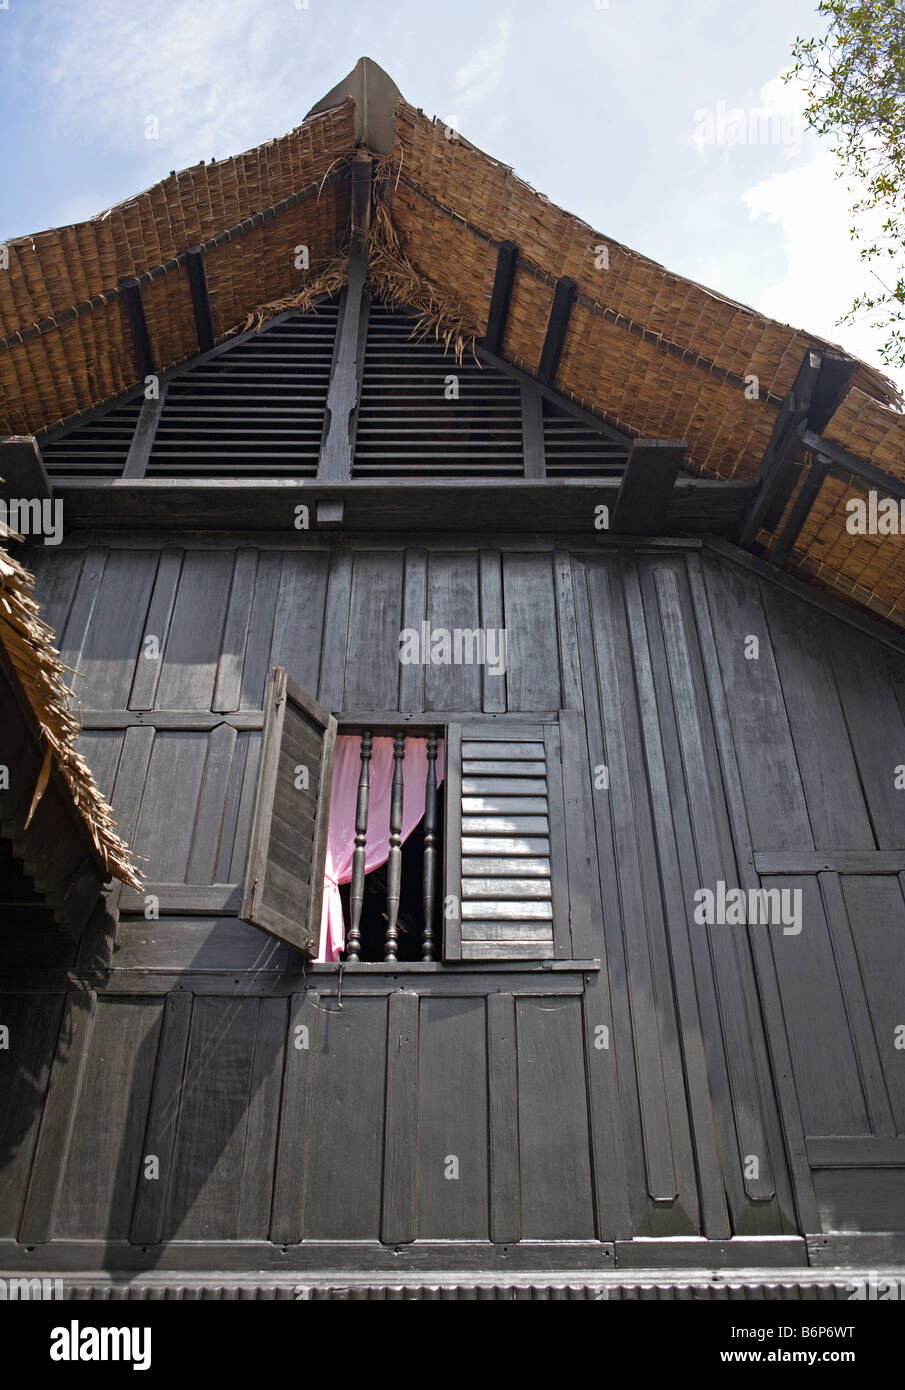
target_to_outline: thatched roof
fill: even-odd
[[[578,291],[553,384],[558,390],[632,435],[687,440],[689,470],[710,478],[749,479],[757,475],[779,412],[808,349],[832,350],[823,339],[773,320],[667,270],[551,203],[506,167],[409,105],[374,64],[368,65],[372,92],[379,73],[384,103],[391,92],[395,118],[368,116],[368,86],[348,79],[295,131],[234,158],[192,167],[85,223],[16,240],[9,245],[9,272],[0,278],[0,433],[40,432],[124,392],[142,378],[120,287],[129,276],[141,281],[153,359],[159,370],[190,358],[197,350],[186,250],[202,245],[215,340],[342,279],[349,235],[353,155],[363,148],[378,156],[376,190],[382,212],[372,225],[369,276],[380,296],[408,302],[459,345],[486,331],[498,251],[505,240],[520,248],[501,355],[531,374],[538,370],[557,278],[571,276]],[[787,561],[788,568],[899,626],[905,626],[905,555],[899,539],[848,536],[844,500],[857,492],[834,472],[819,489],[813,510]],[[905,422],[897,390],[879,371],[854,360],[846,391],[822,435],[897,479],[905,480]],[[772,520],[756,539],[769,555],[783,520]],[[309,247],[310,269],[296,271],[291,253],[299,243]],[[798,454],[802,477],[813,456],[803,449]],[[756,376],[757,400],[744,387]]]
[[[106,873],[136,888],[141,886],[127,846],[116,834],[113,816],[82,756],[74,748],[80,726],[68,707],[71,693],[65,684],[65,671],[54,645],[54,633],[40,618],[40,608],[33,596],[33,576],[0,544],[0,640],[46,745],[46,759],[33,796],[29,815],[35,811],[49,779],[52,760],[63,777]],[[12,535],[5,523],[0,520],[0,541]]]

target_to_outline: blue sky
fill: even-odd
[[[225,157],[286,131],[366,53],[387,69],[408,100],[456,125],[464,135],[591,226],[727,296],[833,340],[878,366],[880,334],[867,325],[835,326],[865,278],[849,233],[848,197],[823,144],[803,129],[800,93],[777,80],[789,66],[793,39],[817,32],[816,0],[762,0],[754,7],[727,0],[306,0],[95,0],[8,0],[0,12],[0,240],[89,217],[200,158]],[[146,118],[158,117],[159,139],[146,139]]]

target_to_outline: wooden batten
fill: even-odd
[[[143,378],[153,373],[154,363],[146,317],[142,297],[141,285],[137,277],[121,283],[120,289],[129,325],[139,376]]]
[[[483,341],[484,348],[497,356],[501,355],[519,249],[513,241],[505,240],[498,247],[497,261],[486,332]]]
[[[576,282],[568,277],[560,277],[556,282],[546,333],[537,374],[538,380],[545,385],[551,384],[554,379],[563,347],[571,313],[577,290]]]
[[[198,348],[201,353],[211,350],[214,345],[214,339],[211,314],[204,263],[204,249],[197,246],[186,251],[186,268],[189,280]]]

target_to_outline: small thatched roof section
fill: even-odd
[[[115,832],[115,821],[86,763],[74,746],[80,728],[68,705],[70,693],[64,681],[64,667],[53,645],[54,633],[41,619],[39,606],[33,596],[33,576],[0,545],[0,639],[45,740],[49,754],[62,774],[107,873],[138,889],[141,883],[126,844]],[[48,761],[35,790],[33,812],[51,772]],[[11,534],[5,524],[0,521],[0,540]]]

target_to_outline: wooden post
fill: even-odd
[[[360,750],[361,768],[358,786],[355,833],[350,894],[350,927],[346,950],[346,959],[350,962],[359,962],[361,943],[359,927],[363,903],[366,855],[366,838],[369,802],[369,764],[372,754],[372,736],[369,730],[362,734]]]
[[[387,865],[387,928],[385,942],[385,960],[394,961],[398,960],[397,950],[398,930],[397,926],[401,883],[401,837],[403,813],[403,763],[405,748],[405,733],[397,732],[394,737],[394,769],[391,793],[390,824],[390,841]]]
[[[433,919],[436,891],[436,854],[437,798],[436,764],[438,740],[436,732],[430,732],[427,741],[427,771],[425,793],[423,879],[423,900],[424,920],[422,940],[422,959],[428,962],[433,960]]]

